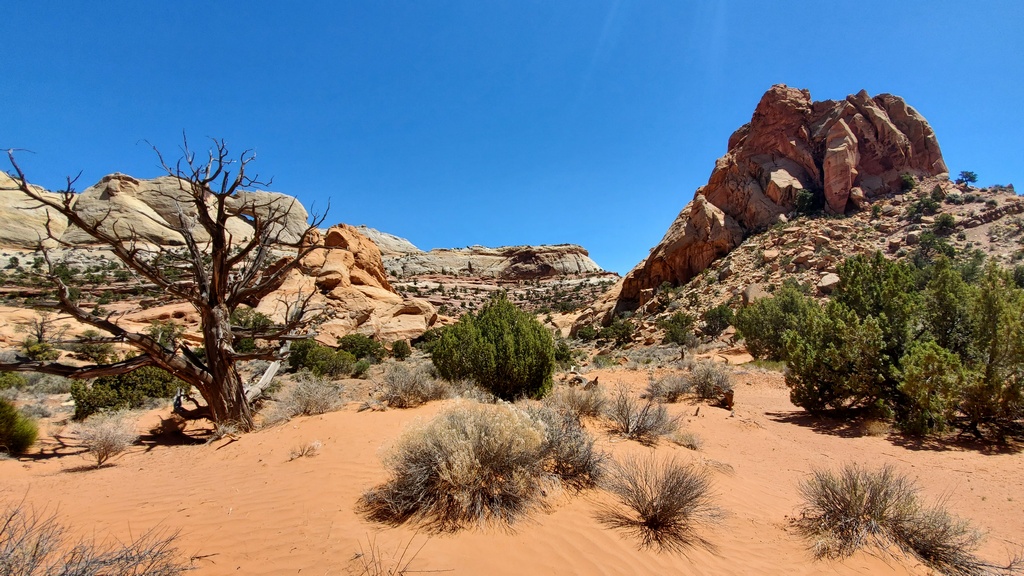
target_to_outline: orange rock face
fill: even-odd
[[[284,303],[314,292],[310,305],[323,313],[325,320],[317,327],[319,341],[333,346],[338,339],[347,334],[356,332],[375,337],[385,342],[417,337],[436,322],[438,316],[433,306],[425,300],[404,298],[395,292],[387,280],[379,248],[353,227],[345,224],[337,224],[322,234],[311,234],[305,242],[324,246],[309,253],[289,276],[278,291],[263,300],[259,307],[262,312],[283,318],[285,311]]]
[[[858,209],[873,198],[900,190],[902,173],[924,178],[948,172],[934,133],[924,117],[898,97],[884,94],[871,98],[864,90],[841,101],[812,102],[809,92],[776,84],[763,95],[750,121],[730,136],[727,153],[718,160],[707,184],[697,190],[694,201],[684,208],[651,255],[624,277],[614,302],[603,302],[585,318],[607,320],[614,311],[634,309],[643,304],[644,294],[665,282],[681,285],[705,269],[710,263],[739,245],[744,236],[772,225],[794,210],[798,192],[803,189],[823,195],[829,212],[839,214]]]

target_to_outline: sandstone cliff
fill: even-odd
[[[426,275],[457,275],[506,280],[520,280],[544,278],[566,275],[595,274],[603,271],[589,256],[588,252],[581,246],[570,244],[528,246],[508,246],[492,248],[477,245],[464,248],[421,250],[405,239],[360,225],[357,230],[380,247],[385,268],[393,276],[399,278]]]
[[[375,337],[384,342],[417,337],[437,322],[437,313],[429,302],[416,298],[404,298],[396,293],[388,282],[381,257],[381,252],[375,243],[358,232],[355,227],[339,223],[323,233],[312,233],[307,241],[323,247],[310,252],[302,261],[300,267],[289,274],[280,288],[261,302],[257,310],[283,321],[288,303],[313,293],[310,306],[321,311],[324,321],[317,326],[318,340],[329,345],[335,345],[340,337],[355,332]]]
[[[697,190],[693,201],[685,207],[652,253],[623,278],[620,285],[581,318],[580,322],[607,321],[615,311],[636,309],[661,283],[683,284],[741,243],[745,236],[783,220],[794,210],[798,191],[808,190],[823,197],[828,212],[840,214],[857,209],[872,200],[900,191],[902,173],[918,177],[936,176],[947,172],[935,134],[923,116],[898,97],[886,94],[871,97],[863,91],[844,100],[813,102],[808,91],[777,85],[770,88],[761,99],[750,122],[737,130],[729,139],[727,153],[718,160],[707,184]]]
[[[143,242],[166,246],[184,245],[183,237],[174,229],[195,215],[195,209],[185,195],[177,178],[169,176],[148,180],[140,180],[124,174],[116,173],[104,177],[98,182],[73,198],[74,209],[86,222],[99,223],[102,229],[126,236],[133,233]],[[47,236],[47,210],[28,200],[16,188],[16,183],[6,174],[0,173],[0,225],[0,247],[35,249]],[[284,211],[286,215],[280,234],[280,240],[289,243],[297,243],[307,228],[308,215],[304,207],[295,198],[275,192],[241,192],[233,201],[249,215]],[[74,245],[93,244],[92,238],[53,212],[49,225],[51,233],[63,243]],[[252,226],[240,218],[234,218],[227,224],[236,242],[252,237]],[[193,228],[197,241],[203,242],[208,239],[200,226]]]

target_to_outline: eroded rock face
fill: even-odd
[[[278,320],[283,320],[287,303],[314,292],[309,306],[322,310],[327,319],[317,327],[318,341],[334,346],[342,336],[356,332],[375,337],[384,342],[415,338],[434,325],[437,319],[436,309],[428,302],[420,299],[406,299],[396,293],[387,281],[380,250],[375,243],[351,226],[340,223],[323,233],[311,232],[306,241],[322,247],[312,251],[304,257],[299,267],[290,273],[280,288],[261,302],[257,309]]]
[[[0,172],[0,246],[21,249],[37,249],[41,242],[44,247],[51,248],[57,245],[57,241],[48,237],[47,226],[54,237],[60,238],[67,227],[67,221],[56,211],[43,207],[26,197],[21,191],[17,190],[18,183],[3,172]],[[46,192],[36,186],[38,192],[50,196],[57,201],[61,200],[59,194]]]
[[[607,322],[614,311],[635,309],[643,304],[644,294],[664,283],[683,284],[738,245],[745,236],[781,221],[795,208],[797,195],[802,188],[824,196],[827,212],[840,214],[863,207],[873,199],[900,190],[902,173],[924,178],[948,172],[934,133],[924,117],[898,97],[884,94],[871,98],[864,90],[841,101],[813,102],[808,91],[777,85],[770,88],[760,100],[749,123],[738,129],[729,139],[727,154],[718,159],[707,184],[697,190],[694,201],[683,210],[652,254],[624,277],[613,307],[603,300],[580,320],[597,319]]]
[[[429,274],[457,274],[513,280],[542,278],[570,274],[589,274],[603,271],[589,256],[588,252],[580,246],[566,244],[543,246],[518,246],[491,248],[479,246],[457,249],[439,249],[423,252],[386,256],[384,261],[388,271],[398,277]]]
[[[139,180],[123,174],[116,173],[107,176],[77,196],[75,211],[87,222],[100,222],[102,228],[126,237],[133,233],[142,241],[166,246],[183,245],[184,241],[181,234],[174,229],[184,225],[192,225],[193,234],[199,243],[210,240],[200,225],[194,223],[196,210],[189,195],[183,190],[184,182],[172,176],[166,176],[150,180]],[[265,215],[279,212],[285,215],[279,230],[281,242],[297,243],[307,228],[308,213],[295,198],[275,192],[252,191],[240,193],[231,201],[235,207],[242,207],[243,213]],[[253,227],[238,217],[228,220],[228,228],[237,243],[252,237]],[[73,245],[94,243],[93,239],[77,227],[71,226],[64,233],[60,240]]]

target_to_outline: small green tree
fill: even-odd
[[[609,325],[601,329],[598,334],[598,338],[615,341],[616,346],[622,346],[631,342],[635,331],[635,326],[629,319],[623,318],[615,318]]]
[[[677,344],[685,346],[694,343],[696,339],[693,333],[693,329],[694,317],[681,311],[678,311],[667,318],[662,318],[657,321],[657,326],[666,331],[663,340],[663,344]]]
[[[542,397],[551,389],[554,364],[554,343],[551,335],[534,316],[523,311],[507,300],[505,294],[497,294],[476,314],[464,314],[455,325],[446,328],[432,351],[432,360],[440,376],[449,380],[470,378],[502,399],[510,400],[522,397]]]
[[[889,396],[884,392],[884,384],[890,369],[884,357],[884,341],[883,332],[875,318],[869,318],[862,321],[852,310],[832,300],[823,311],[814,304],[800,329],[788,329],[783,336],[787,366],[786,382],[793,403],[811,412],[871,405]]]
[[[900,384],[900,390],[907,398],[906,414],[900,415],[901,428],[911,433],[920,434],[943,431],[954,421],[965,382],[965,374],[959,358],[933,341],[915,343],[901,363],[903,371],[903,380]]]
[[[779,290],[771,297],[761,299],[739,310],[735,316],[733,323],[739,333],[745,340],[746,346],[750,354],[758,358],[774,360],[786,360],[786,350],[783,340],[783,336],[787,330],[798,330],[805,325],[809,316],[817,307],[814,301],[803,292],[797,283],[787,280]]]
[[[961,171],[955,181],[956,184],[973,184],[977,182],[978,176],[975,172],[971,171]]]
[[[734,314],[730,307],[726,304],[721,304],[706,311],[703,317],[705,323],[703,333],[712,338],[716,338],[727,328],[731,325],[734,319]]]
[[[397,340],[392,345],[392,356],[398,360],[403,360],[407,358],[411,355],[411,348],[409,344],[406,340]]]

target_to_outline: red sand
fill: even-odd
[[[467,574],[758,574],[928,574],[918,561],[867,551],[842,561],[815,561],[789,522],[799,508],[798,484],[814,467],[836,467],[852,461],[871,467],[887,463],[917,479],[927,498],[947,497],[949,508],[989,534],[980,555],[998,561],[1024,542],[1024,454],[942,446],[925,448],[901,444],[898,438],[861,436],[845,427],[812,419],[791,404],[780,375],[737,369],[733,377],[737,391],[735,413],[711,407],[682,403],[670,406],[671,412],[687,415],[685,427],[705,439],[703,450],[696,453],[663,440],[656,449],[659,455],[674,453],[687,460],[716,462],[732,466],[733,474],[714,472],[714,488],[725,518],[701,532],[717,549],[694,549],[683,555],[638,549],[635,540],[600,525],[594,518],[596,503],[608,497],[600,491],[549,495],[547,506],[508,531],[497,527],[427,537],[411,527],[390,528],[364,520],[353,510],[360,493],[386,477],[379,456],[409,422],[436,414],[440,402],[416,409],[358,413],[354,403],[339,412],[293,420],[284,425],[202,446],[138,446],[100,470],[69,471],[89,464],[82,455],[0,461],[0,500],[9,504],[21,500],[56,512],[80,534],[128,538],[155,527],[182,531],[177,544],[184,553],[196,556],[197,574],[362,574],[357,554],[375,542],[387,559],[413,538],[410,554],[425,543],[410,569]],[[602,447],[615,455],[648,449],[611,436],[595,422],[590,423]],[[596,372],[605,386],[623,380],[638,388],[647,380],[647,373],[615,369]],[[316,439],[324,443],[318,456],[288,461],[291,449]],[[152,412],[139,423],[144,429],[159,421]]]

